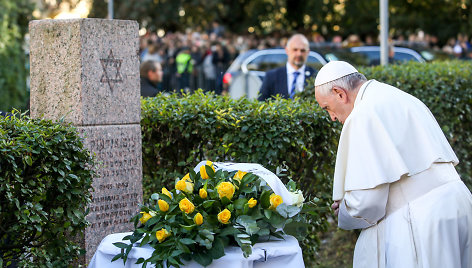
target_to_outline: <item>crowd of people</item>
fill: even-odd
[[[140,37],[140,58],[142,65],[147,61],[157,62],[162,70],[161,77],[150,82],[156,93],[162,91],[178,91],[182,89],[188,93],[200,88],[206,90],[214,91],[218,94],[225,94],[226,89],[223,85],[223,74],[239,54],[251,49],[284,48],[290,35],[277,32],[269,36],[260,36],[253,34],[239,35],[225,31],[224,27],[214,22],[211,28],[206,30],[198,29],[189,29],[184,32],[176,32],[158,33],[149,31]],[[440,46],[437,38],[420,32],[407,37],[399,36],[390,41],[394,46],[413,47],[422,47],[444,52],[461,59],[472,59],[472,46],[467,35],[460,34],[455,38],[451,38],[444,46]],[[377,39],[371,36],[366,36],[363,40],[357,35],[350,35],[344,39],[339,35],[334,36],[328,40],[317,32],[306,36],[309,42],[310,49],[323,48],[337,48],[367,45],[378,45]],[[149,82],[146,72],[141,71],[142,81]],[[147,64],[148,68],[153,65]]]

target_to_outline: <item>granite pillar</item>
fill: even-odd
[[[96,154],[98,176],[93,183],[94,190],[87,219],[90,223],[81,242],[86,250],[86,255],[82,262],[88,263],[93,255],[100,241],[110,233],[132,231],[133,225],[129,220],[138,210],[138,203],[142,203],[142,170],[140,116],[140,92],[138,46],[138,25],[135,21],[92,19],[72,19],[68,20],[42,20],[30,22],[31,110],[31,117],[57,120],[62,119],[75,125],[83,137],[85,145],[88,149]]]

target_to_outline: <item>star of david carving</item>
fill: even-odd
[[[101,64],[103,68],[103,73],[101,77],[100,82],[104,83],[108,83],[109,87],[113,93],[113,88],[116,83],[121,83],[123,82],[123,78],[120,72],[121,65],[123,60],[121,59],[115,59],[112,49],[110,49],[108,57],[104,59],[100,59]]]

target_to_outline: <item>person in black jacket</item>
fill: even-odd
[[[159,84],[162,80],[163,74],[161,64],[157,62],[153,61],[146,61],[141,64],[140,68],[141,84],[141,97],[152,97],[156,96],[159,91]]]
[[[316,72],[313,68],[306,66],[306,62],[309,52],[309,44],[307,38],[301,34],[294,34],[287,42],[285,49],[288,58],[286,66],[281,67],[268,71],[265,76],[261,87],[259,91],[260,93],[258,100],[262,101],[275,96],[278,94],[284,98],[294,98],[295,93],[303,91],[309,78],[316,74]]]

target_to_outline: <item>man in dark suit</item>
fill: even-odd
[[[306,84],[307,79],[317,74],[313,68],[306,66],[306,62],[309,52],[309,43],[305,36],[301,34],[294,34],[287,42],[285,49],[288,58],[287,61],[286,66],[280,67],[266,72],[262,85],[259,91],[260,93],[258,100],[262,101],[275,96],[278,94],[284,98],[294,98],[295,93],[303,91]]]
[[[161,64],[154,61],[150,60],[142,63],[140,67],[141,87],[141,97],[152,97],[156,96],[159,91],[160,91],[158,87],[160,82],[162,82],[163,74]]]

